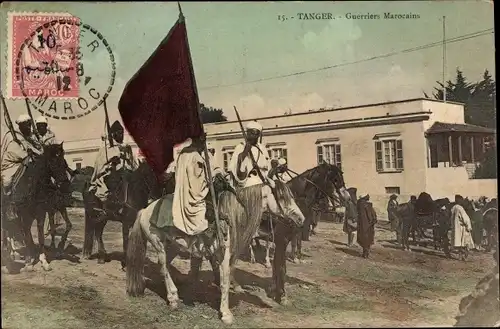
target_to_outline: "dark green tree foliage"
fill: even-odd
[[[480,164],[476,170],[474,174],[474,178],[481,179],[497,179],[497,153],[496,146],[488,149],[485,155],[484,159]]]
[[[446,92],[447,100],[465,104],[464,114],[466,123],[492,128],[496,130],[496,84],[488,70],[483,73],[482,80],[475,83],[470,83],[458,68],[454,83],[450,79],[446,84]],[[496,145],[488,149],[482,162],[475,172],[475,178],[497,178]],[[437,82],[439,86],[434,88],[433,98],[443,100],[443,83]],[[424,93],[425,98],[430,98],[425,92]]]
[[[212,107],[204,106],[206,105],[202,103],[200,104],[201,110],[201,118],[203,123],[207,123],[220,122],[227,121],[227,119],[225,115],[224,114],[222,109],[217,109]]]
[[[496,94],[496,84],[488,70],[485,70],[481,81],[474,83],[469,82],[458,67],[454,83],[450,79],[446,84],[446,100],[465,104],[465,122],[467,123],[496,129],[496,104],[495,100]],[[437,81],[438,87],[434,87],[433,98],[443,100],[443,84]],[[425,92],[424,93],[425,98],[430,98]]]

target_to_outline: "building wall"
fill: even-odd
[[[466,168],[464,167],[448,167],[446,168],[428,168],[426,176],[426,187],[425,191],[428,191],[434,199],[447,197],[453,200],[455,194],[459,194],[465,197],[476,199],[482,196],[486,196],[490,198],[497,197],[497,179],[469,179]]]
[[[466,171],[457,173],[457,168],[428,168],[428,155],[425,131],[435,122],[464,123],[463,105],[429,100],[418,99],[404,101],[274,117],[256,119],[264,128],[263,144],[282,144],[286,145],[289,168],[300,173],[317,165],[317,143],[326,140],[340,144],[341,152],[342,168],[347,187],[358,187],[358,195],[369,194],[378,214],[384,214],[389,195],[393,193],[395,188],[399,188],[400,202],[406,202],[412,194],[417,195],[423,191],[428,191],[434,197],[452,197],[457,193],[475,198],[480,195],[496,195],[496,180],[469,180]],[[216,150],[215,159],[221,167],[224,163],[223,151],[235,146],[243,141],[239,122],[205,124],[208,140]],[[376,172],[375,139],[384,137],[402,139],[403,160],[403,170],[392,172]],[[73,159],[81,159],[82,167],[93,166],[99,147],[104,144],[101,139],[87,140],[83,143],[65,143],[66,155],[70,167],[75,168]],[[130,136],[126,136],[126,141],[131,142]],[[137,151],[136,145],[132,143],[133,150]]]

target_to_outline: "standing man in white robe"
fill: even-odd
[[[455,199],[456,204],[452,207],[451,212],[452,229],[451,230],[453,247],[459,250],[460,257],[463,261],[467,256],[468,250],[474,248],[474,243],[472,237],[472,226],[471,221],[464,208],[463,205],[464,200],[462,196],[456,194]]]
[[[235,188],[243,188],[263,183],[259,175],[257,170],[261,170],[260,171],[264,177],[272,186],[274,182],[269,178],[271,166],[267,148],[259,142],[263,127],[255,121],[250,121],[246,127],[246,142],[238,144],[235,148],[228,167],[228,170],[231,174],[233,182]],[[252,153],[258,167],[259,168],[254,168],[252,161],[250,157],[250,151]]]

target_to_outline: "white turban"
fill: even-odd
[[[259,130],[257,131],[262,131],[263,129],[263,128],[258,122],[254,121],[250,121],[247,125],[246,128],[247,130],[252,129]]]
[[[26,114],[21,114],[23,115],[20,115],[16,121],[17,125],[18,124],[25,122],[31,121],[31,120],[30,116]]]
[[[192,144],[192,140],[193,139],[189,138],[183,142],[179,144],[174,145],[173,150],[173,161],[176,162],[178,157],[183,149],[191,145]]]
[[[287,164],[287,160],[284,158],[279,158],[278,161],[278,165],[283,166],[281,165],[285,165]]]
[[[213,143],[207,142],[207,148],[208,150],[213,149],[214,149],[213,145],[211,144]]]
[[[39,116],[35,121],[36,124],[41,123],[49,124],[48,123],[47,118],[44,116]]]

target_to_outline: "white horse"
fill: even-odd
[[[233,323],[233,316],[229,308],[229,291],[232,279],[232,268],[243,248],[248,248],[251,239],[261,221],[262,213],[267,211],[285,220],[292,222],[298,226],[303,226],[304,216],[295,202],[289,188],[278,180],[274,189],[262,184],[248,187],[237,191],[239,198],[233,193],[226,191],[222,192],[219,197],[219,211],[221,222],[226,223],[224,247],[219,246],[216,234],[208,235],[203,233],[193,236],[187,235],[173,226],[163,229],[158,229],[150,223],[157,200],[141,211],[140,211],[131,232],[127,253],[127,294],[134,296],[143,294],[145,289],[144,281],[142,276],[146,254],[147,242],[150,242],[157,253],[167,292],[167,299],[171,308],[177,308],[179,299],[178,292],[167,267],[180,251],[189,252],[191,256],[191,278],[197,280],[203,256],[209,260],[216,275],[220,277],[219,285],[221,292],[220,312],[222,321],[226,324]]]

